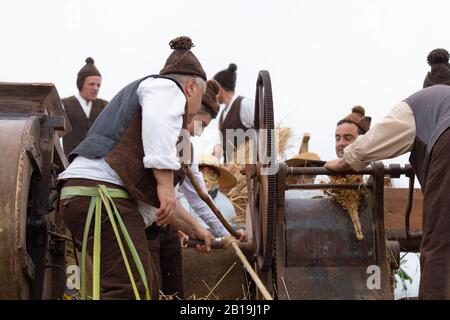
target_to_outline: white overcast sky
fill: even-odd
[[[72,95],[76,92],[76,75],[87,56],[92,56],[104,78],[99,97],[109,99],[126,84],[142,76],[159,72],[170,52],[168,42],[178,35],[189,35],[197,46],[193,50],[202,63],[209,78],[232,62],[238,65],[236,93],[254,98],[256,77],[259,70],[269,70],[272,80],[276,121],[293,128],[295,135],[293,152],[297,150],[303,132],[311,132],[310,151],[315,151],[324,159],[334,158],[334,132],[336,122],[350,112],[351,106],[362,104],[375,123],[381,120],[393,105],[421,88],[426,73],[429,69],[426,60],[427,53],[437,47],[450,48],[450,0],[313,1],[211,0],[171,1],[114,1],[110,0],[94,1],[55,0],[25,1],[2,1],[0,13],[0,34],[2,41],[0,56],[0,81],[17,82],[51,82],[55,84],[61,97]],[[405,164],[407,156],[398,160]]]

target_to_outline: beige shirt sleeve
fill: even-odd
[[[396,157],[411,150],[416,134],[416,128],[413,114],[409,104],[402,102],[395,106],[384,120],[373,127],[364,135],[359,136],[353,143],[344,149],[344,159],[354,170],[359,171],[366,167],[369,163],[374,161]]]

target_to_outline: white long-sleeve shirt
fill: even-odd
[[[186,99],[184,94],[176,84],[171,80],[160,78],[148,78],[139,85],[137,92],[142,109],[142,139],[145,156],[143,160],[144,167],[148,168],[178,170],[180,165],[177,153],[176,145],[182,126],[185,109]]]
[[[179,191],[182,192],[189,204],[192,208],[205,223],[212,229],[214,233],[222,237],[230,235],[229,233],[222,224],[209,207],[200,197],[195,190],[192,184],[187,177],[180,186]],[[200,172],[199,167],[197,163],[193,163],[191,167],[194,175],[202,190],[207,194],[208,194],[207,190],[202,173]]]
[[[182,125],[186,101],[184,94],[174,82],[170,80],[162,78],[148,78],[141,82],[137,90],[137,94],[142,108],[142,139],[145,155],[143,159],[144,167],[148,168],[178,170],[180,165],[177,155],[176,144]],[[67,169],[59,175],[58,179],[79,178],[88,179],[100,181],[104,181],[123,186],[123,182],[117,174],[109,165],[104,158],[97,159],[93,159],[77,156]],[[138,202],[138,208],[144,219],[146,226],[151,225],[156,219],[156,208],[142,202]]]
[[[392,158],[398,156],[411,150],[416,136],[416,128],[413,113],[409,105],[405,102],[402,102],[393,107],[393,108],[383,121],[377,124],[369,130],[366,134],[358,136],[356,140],[344,149],[344,159],[354,170],[359,171],[365,167],[371,162],[379,160]]]

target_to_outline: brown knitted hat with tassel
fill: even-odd
[[[219,94],[220,88],[218,83],[214,80],[208,80],[207,83],[207,88],[205,93],[202,98],[202,103],[209,113],[211,114],[212,118],[216,118],[217,115],[220,107],[217,101],[217,95]]]
[[[365,109],[361,106],[355,106],[352,108],[352,112],[343,119],[341,121],[353,123],[365,133],[370,129],[371,119],[371,117],[369,117],[365,116]]]
[[[94,63],[94,59],[90,57],[89,57],[85,60],[86,64],[83,68],[82,67],[78,73],[77,78],[77,87],[81,92],[84,82],[85,78],[89,76],[101,76],[100,72],[99,72]]]
[[[215,80],[225,89],[229,91],[233,91],[234,93],[236,82],[236,75],[237,65],[233,63],[230,63],[227,69],[220,71],[214,76],[214,80]]]
[[[427,59],[428,64],[431,66],[431,71],[428,72],[424,81],[423,86],[425,88],[434,85],[441,84],[446,85],[450,85],[450,67],[449,60],[450,54],[444,49],[440,48],[432,51],[428,54]]]
[[[198,76],[206,81],[206,74],[201,65],[199,61],[190,49],[194,46],[191,39],[185,36],[181,36],[170,41],[169,46],[174,50],[171,54],[166,61],[164,68],[160,71],[160,75],[175,74]]]

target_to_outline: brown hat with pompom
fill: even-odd
[[[237,65],[233,63],[230,63],[227,69],[225,69],[219,72],[214,76],[214,80],[215,80],[225,89],[229,91],[233,91],[234,93],[236,82],[236,75]]]
[[[349,122],[354,124],[359,128],[365,133],[370,129],[371,119],[371,117],[369,117],[365,116],[365,109],[361,106],[355,106],[352,108],[352,112],[340,121],[345,122]]]
[[[198,76],[206,81],[206,74],[201,65],[199,61],[190,49],[194,46],[191,39],[185,36],[181,36],[170,41],[169,47],[174,50],[171,54],[167,59],[164,68],[160,71],[160,75],[175,74]]]
[[[448,51],[444,49],[440,48],[432,51],[428,54],[427,59],[428,64],[431,66],[431,71],[428,72],[424,81],[423,86],[425,88],[434,85],[441,84],[446,85],[450,85],[450,68],[449,59],[450,55]]]
[[[207,88],[205,93],[202,98],[202,103],[209,113],[211,114],[212,118],[216,118],[217,115],[220,107],[217,101],[217,95],[219,94],[220,88],[218,83],[214,80],[208,80],[207,83]]]
[[[86,64],[83,68],[82,67],[78,73],[77,78],[77,87],[81,92],[84,82],[85,78],[89,76],[101,76],[100,72],[99,72],[94,63],[94,59],[90,57],[89,57],[85,60]]]

